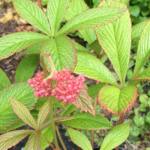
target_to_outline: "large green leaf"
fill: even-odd
[[[76,130],[70,129],[67,130],[72,141],[74,143],[80,147],[81,148],[83,149],[81,150],[92,150],[92,147],[89,140],[88,139],[84,134]]]
[[[66,0],[49,0],[48,3],[47,13],[51,28],[52,35],[56,35],[55,34],[58,30],[60,28],[60,24],[64,16],[66,3]]]
[[[27,130],[17,130],[19,131],[14,131],[6,133],[7,134],[0,135],[0,150],[7,150],[12,147],[16,145],[17,144],[22,140],[29,134],[30,134],[31,131]]]
[[[136,80],[150,80],[150,67],[147,68],[142,71],[135,77],[133,78]]]
[[[118,87],[106,85],[101,89],[99,93],[98,100],[99,103],[102,108],[107,110],[107,111],[115,114],[119,114],[119,115],[124,113],[128,111],[132,107],[135,102],[137,98],[137,88],[133,85],[127,85],[124,87],[120,89]]]
[[[0,90],[1,90],[6,87],[7,87],[11,84],[9,79],[5,72],[1,69],[0,70]]]
[[[19,52],[31,45],[34,44],[39,43],[37,42],[42,42],[48,39],[48,37],[38,33],[30,32],[22,32],[18,33],[14,33],[9,35],[3,36],[5,37],[0,38],[0,59],[2,59],[10,56],[17,52]]]
[[[39,57],[36,55],[28,55],[24,57],[21,61],[17,68],[16,72],[15,81],[17,82],[21,82],[26,81],[33,76],[34,73],[37,67],[39,61]]]
[[[140,72],[146,61],[150,55],[150,21],[145,27],[141,35],[139,42],[138,49],[137,53],[136,62],[134,73],[135,76]]]
[[[78,60],[77,65],[75,69],[75,73],[83,74],[83,75],[92,79],[93,79],[103,82],[108,83],[115,84],[115,79],[111,73],[103,64],[100,60],[93,56],[85,52],[79,52],[78,55]]]
[[[92,27],[98,25],[103,25],[116,19],[122,14],[127,11],[126,8],[109,8],[111,7],[107,8],[106,7],[104,8],[95,8],[87,10],[76,16],[66,23],[63,27],[58,33],[58,35],[61,34],[67,33],[71,31],[73,31],[84,28],[85,27]]]
[[[17,125],[18,127],[21,123],[20,121],[14,113],[11,107],[10,101],[14,99],[16,99],[21,102],[25,105],[31,110],[36,101],[35,97],[34,97],[32,89],[26,84],[28,83],[18,83],[20,84],[15,84],[11,86],[10,87],[5,89],[0,92],[0,133],[2,132],[16,128]]]
[[[125,124],[118,125],[111,129],[113,130],[109,131],[109,132],[104,139],[104,140],[101,146],[100,150],[111,150],[115,148],[119,145],[121,144],[128,138],[129,134],[129,128],[130,130],[129,125],[128,123],[123,123]]]
[[[131,40],[131,23],[130,19],[129,12],[126,12],[121,18],[111,24],[109,24],[103,27],[98,27],[97,30],[96,30],[99,42],[102,47],[110,60],[115,70],[118,75],[121,82],[124,82],[128,68],[129,60],[130,56]]]
[[[109,128],[111,127],[111,123],[104,117],[100,115],[93,116],[93,115],[82,113],[84,114],[78,114],[74,116],[73,115],[70,119],[63,121],[63,124],[70,127],[80,129],[93,130],[104,129]]]
[[[30,0],[13,0],[13,5],[14,3],[15,8],[22,18],[23,18],[27,21],[32,25],[37,28],[41,31],[47,34],[51,34],[50,28],[47,17],[45,15],[41,9],[34,3]]]
[[[49,52],[52,57],[54,63],[57,70],[60,70],[64,68],[71,69],[73,69],[75,65],[76,61],[76,51],[71,41],[68,37],[64,36],[59,36],[57,37],[49,40],[49,41],[45,47],[43,47],[43,50],[47,51],[48,52]]]
[[[66,19],[69,20],[76,16],[77,15],[88,9],[89,9],[86,3],[82,0],[69,0],[69,2],[67,12],[65,16]],[[83,29],[79,30],[80,35],[79,33],[79,35],[86,41],[90,44],[96,40],[96,35],[94,31],[94,29],[90,28],[86,28],[88,29]]]

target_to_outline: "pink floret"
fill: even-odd
[[[55,96],[58,100],[68,103],[73,103],[77,98],[80,92],[84,85],[85,78],[83,76],[79,76],[75,77],[76,76],[72,75],[70,71],[66,70],[63,70],[58,72],[53,76],[54,80],[56,80],[56,85],[54,89],[52,91],[52,96]]]
[[[47,79],[48,80],[44,79],[44,73],[42,72],[38,72],[33,78],[28,80],[29,85],[34,89],[34,93],[36,97],[46,97],[51,96],[51,86],[50,81],[51,80]]]

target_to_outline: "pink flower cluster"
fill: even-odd
[[[81,90],[84,86],[84,84],[85,78],[82,76],[74,76],[70,71],[66,70],[62,70],[55,73],[52,78],[49,78],[45,79],[44,77],[44,73],[42,72],[38,72],[33,78],[28,81],[30,85],[34,90],[35,94],[35,96],[39,97],[43,97],[52,96],[56,97],[57,99],[67,103],[73,103],[77,98]],[[55,83],[53,86],[51,85],[54,83]]]

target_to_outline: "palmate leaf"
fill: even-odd
[[[10,102],[12,99],[16,99],[21,102],[25,105],[30,109],[33,107],[36,101],[35,97],[34,97],[32,89],[26,84],[28,83],[18,83],[13,85],[8,88],[5,89],[0,92],[0,133],[14,129],[19,126],[23,124],[22,123],[14,113],[10,104]]]
[[[80,29],[82,29],[84,27],[92,27],[98,25],[103,25],[116,19],[121,16],[121,15],[127,11],[127,9],[123,7],[124,8],[114,8],[108,7],[110,8],[105,7],[107,8],[95,8],[87,10],[76,16],[66,23],[58,33],[57,35],[63,34],[66,33]]]
[[[17,52],[19,52],[31,45],[40,42],[47,40],[48,40],[48,37],[38,33],[30,32],[21,32],[17,33],[14,33],[9,35],[3,36],[5,37],[0,38],[0,59],[6,58],[12,55]]]
[[[141,70],[149,56],[150,56],[150,21],[145,27],[141,35],[139,42],[137,54],[135,68],[134,72],[134,76],[137,76],[138,73],[142,71]]]
[[[82,0],[74,0],[76,1],[72,0],[69,0],[69,2],[67,12],[65,16],[66,19],[68,20],[72,19],[72,18],[86,10],[90,9],[89,8],[86,3]],[[79,36],[80,36],[86,41],[90,44],[96,40],[96,35],[94,29],[90,28],[85,29],[79,30]]]
[[[124,123],[119,125],[118,125],[112,128],[113,129],[109,131],[107,135],[106,135],[102,144],[100,150],[111,150],[115,148],[121,144],[128,138],[130,129],[129,126],[129,124],[128,123]]]
[[[88,139],[84,134],[76,130],[72,129],[69,129],[67,130],[72,142],[81,148],[83,149],[81,150],[92,150],[92,147],[89,140]]]
[[[37,55],[28,55],[26,56],[22,59],[20,63],[17,67],[15,78],[16,83],[17,82],[21,82],[26,81],[33,76],[34,73],[37,67],[39,60],[39,56]]]
[[[2,135],[0,135],[0,150],[7,150],[12,147],[16,145],[17,144],[32,132],[29,130],[19,130],[17,131],[12,131]]]
[[[101,107],[111,113],[119,115],[123,114],[131,109],[135,102],[137,98],[137,88],[133,85],[127,85],[124,87],[120,89],[114,86],[112,86],[106,85],[108,86],[104,86],[100,91],[98,97],[98,101]]]
[[[45,121],[48,116],[48,115],[50,112],[50,105],[48,100],[41,108],[38,115],[38,120],[37,122],[39,129]]]
[[[60,70],[65,68],[68,69],[73,69],[75,67],[76,61],[76,51],[70,39],[66,36],[59,36],[57,37],[49,40],[49,41],[45,47],[43,47],[43,51],[49,52],[51,56],[57,70]]]
[[[147,68],[142,71],[135,77],[133,78],[136,80],[150,80],[150,67],[148,68]]]
[[[78,97],[74,103],[73,101],[73,105],[74,105],[81,110],[81,111],[91,113],[89,114],[95,115],[95,110],[92,104],[92,98],[88,95],[86,85],[80,92],[79,96]]]
[[[47,34],[51,34],[50,28],[48,20],[46,16],[40,8],[34,3],[30,0],[12,0],[15,7],[15,8],[21,17],[27,21],[36,28],[43,32]]]
[[[2,89],[7,87],[11,84],[9,79],[5,72],[1,69],[0,70],[0,90],[2,90]]]
[[[75,128],[78,129],[92,130],[107,129],[111,127],[111,123],[107,120],[108,119],[100,115],[98,115],[94,116],[86,113],[81,113],[83,114],[78,114],[73,116],[69,119],[62,122],[65,125],[69,127]]]
[[[27,150],[41,150],[40,142],[40,138],[39,135],[38,135],[34,133],[34,134],[31,135],[28,140],[26,144],[24,149]]]
[[[56,35],[55,34],[58,30],[60,28],[60,24],[64,16],[65,13],[66,3],[67,5],[66,0],[49,0],[48,2],[47,13],[51,28],[52,35]]]
[[[93,56],[88,53],[84,52],[78,52],[78,60],[77,65],[74,72],[79,74],[83,74],[83,75],[92,79],[94,79],[102,82],[107,83],[115,84],[116,80],[115,79],[111,73],[100,60]]]
[[[109,24],[103,27],[97,27],[96,31],[97,33],[98,39],[100,44],[110,60],[113,66],[113,67],[118,75],[121,82],[123,83],[125,80],[126,75],[128,68],[129,60],[130,56],[131,40],[131,23],[129,13],[127,10],[126,13],[119,19],[111,24]]]
[[[16,100],[12,100],[11,103],[13,110],[17,116],[18,117],[26,124],[35,129],[37,129],[37,125],[35,120],[31,114],[27,107],[20,102]]]
[[[132,27],[132,40],[135,42],[139,41],[141,35],[144,29],[147,25],[149,22],[149,20],[146,20],[137,24]]]

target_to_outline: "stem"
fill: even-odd
[[[38,5],[41,9],[42,4],[42,0],[37,0]]]
[[[54,137],[54,143],[56,147],[57,150],[60,150],[59,145],[57,139],[56,130],[56,126],[55,128],[56,124],[55,126],[54,113],[54,112],[53,108],[54,110],[53,106],[54,102],[53,104],[53,99],[51,99],[53,98],[49,99],[50,105],[50,112],[51,110],[50,115],[51,125]]]
[[[68,150],[67,149],[63,141],[60,133],[58,127],[56,127],[56,131],[61,144],[64,150]]]

